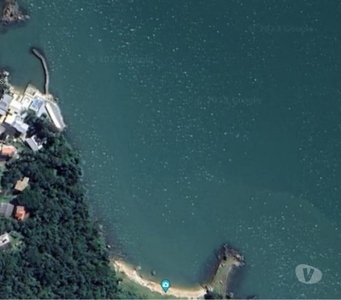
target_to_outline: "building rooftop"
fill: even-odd
[[[34,111],[37,112],[39,111],[41,107],[45,104],[45,99],[42,98],[38,96],[36,96],[33,100],[29,108]]]
[[[11,102],[13,98],[12,96],[8,94],[4,94],[0,101],[1,102],[7,105]]]
[[[13,125],[16,120],[16,115],[12,114],[9,114],[4,121],[6,123],[10,125]]]
[[[6,118],[6,115],[5,114],[1,116],[0,119],[0,123],[2,124]],[[2,111],[0,108],[0,115]],[[5,111],[5,113],[6,113],[6,112]]]
[[[9,245],[10,247],[10,237],[8,233],[5,233],[1,235],[0,238],[0,248],[3,249],[8,247]]]
[[[26,88],[24,93],[29,95],[33,97],[38,91],[38,89],[32,85],[30,84],[28,84]]]
[[[37,113],[38,118],[39,117],[43,115],[44,114],[48,116],[48,114],[46,110],[45,105],[41,106],[41,107]]]
[[[14,128],[21,133],[26,133],[29,127],[29,125],[25,123],[21,120],[19,120],[17,119],[13,125]]]
[[[13,205],[9,203],[0,203],[0,217],[10,217],[12,214],[14,209],[14,205]]]
[[[1,154],[2,156],[6,156],[10,157],[14,155],[15,154],[17,150],[16,147],[15,147],[11,145],[2,145],[1,148]]]
[[[8,107],[10,102],[11,102],[13,97],[12,96],[8,94],[4,94],[2,98],[0,100],[0,109],[4,110],[6,111]]]
[[[6,128],[2,125],[0,125],[0,135],[6,131]],[[0,121],[0,123],[1,123],[1,122]]]
[[[31,99],[33,98],[31,98],[26,95],[22,98],[21,102],[24,109],[28,109],[28,108],[31,104],[33,100]]]
[[[15,190],[19,191],[23,191],[28,185],[29,179],[28,177],[24,177],[23,180],[18,180],[14,188]]]
[[[16,100],[12,100],[9,104],[9,109],[10,109],[15,112],[19,113],[23,110],[22,103]]]
[[[37,151],[41,149],[43,146],[43,145],[37,142],[35,138],[35,136],[33,136],[31,137],[26,139],[25,141],[33,151]]]
[[[57,129],[62,130],[65,128],[65,124],[59,108],[57,104],[51,103],[48,102],[45,107],[46,107],[46,110],[52,122],[55,126]]]
[[[19,220],[24,220],[26,217],[27,216],[24,206],[17,206],[16,209],[15,217]]]
[[[23,96],[21,92],[19,91],[14,90],[12,95],[14,100],[19,101],[17,102],[21,102]]]

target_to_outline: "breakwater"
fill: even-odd
[[[31,52],[41,61],[43,67],[45,78],[45,83],[44,87],[45,93],[45,97],[48,103],[46,105],[47,111],[55,126],[59,129],[63,130],[66,126],[63,119],[62,114],[58,105],[56,102],[56,100],[53,96],[53,95],[49,93],[49,81],[50,83],[49,73],[46,60],[43,54],[42,54],[35,48],[31,48]]]
[[[46,60],[45,58],[37,49],[33,48],[32,47],[31,51],[41,62],[43,66],[45,78],[45,82],[44,89],[46,95],[49,95],[49,73]]]

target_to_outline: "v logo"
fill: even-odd
[[[315,271],[312,267],[311,269],[310,267],[309,272],[308,274],[308,268],[304,268],[303,271],[304,278],[306,282],[309,282],[311,279]]]
[[[322,272],[318,269],[312,266],[304,264],[299,264],[301,265],[296,266],[295,272],[298,280],[303,283],[306,284],[314,284],[318,282],[322,279]]]

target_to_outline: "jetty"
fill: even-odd
[[[230,286],[232,282],[232,278],[235,270],[244,265],[245,263],[244,257],[235,249],[227,245],[223,245],[217,257],[218,261],[213,273],[210,279],[206,285],[207,293],[213,295],[219,295],[223,297],[231,297]]]
[[[50,95],[49,92],[49,73],[46,60],[45,58],[37,49],[33,48],[32,47],[31,51],[41,62],[44,70],[45,80],[45,86],[44,91],[45,89],[45,93],[48,97]]]
[[[54,124],[58,129],[63,130],[66,126],[63,119],[60,109],[55,99],[52,94],[49,93],[49,83],[50,81],[49,72],[46,60],[43,54],[42,54],[35,48],[31,48],[31,52],[40,60],[43,67],[45,77],[45,81],[44,90],[45,94],[44,97],[46,101],[46,106],[45,106],[49,115],[51,119]]]

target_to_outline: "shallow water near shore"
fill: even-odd
[[[272,2],[206,1],[169,2],[152,0],[144,1],[51,1],[21,1],[29,10],[31,18],[27,25],[0,35],[0,65],[10,66],[13,85],[26,85],[29,80],[43,90],[43,72],[39,61],[28,52],[31,46],[39,47],[45,52],[50,68],[51,93],[57,93],[65,121],[68,125],[67,136],[82,153],[84,159],[85,182],[89,192],[89,203],[94,215],[103,225],[109,243],[118,247],[129,262],[141,265],[146,274],[155,269],[159,278],[166,278],[178,285],[188,286],[202,280],[209,267],[207,263],[222,243],[229,242],[245,254],[247,266],[238,292],[242,295],[255,294],[262,298],[335,298],[339,296],[341,262],[340,209],[341,147],[340,133],[341,123],[341,93],[336,78],[340,78],[341,49],[336,2],[326,5],[318,1],[276,3]],[[303,284],[296,279],[295,269],[298,264],[308,264],[320,269],[324,275],[322,281],[313,285]]]

